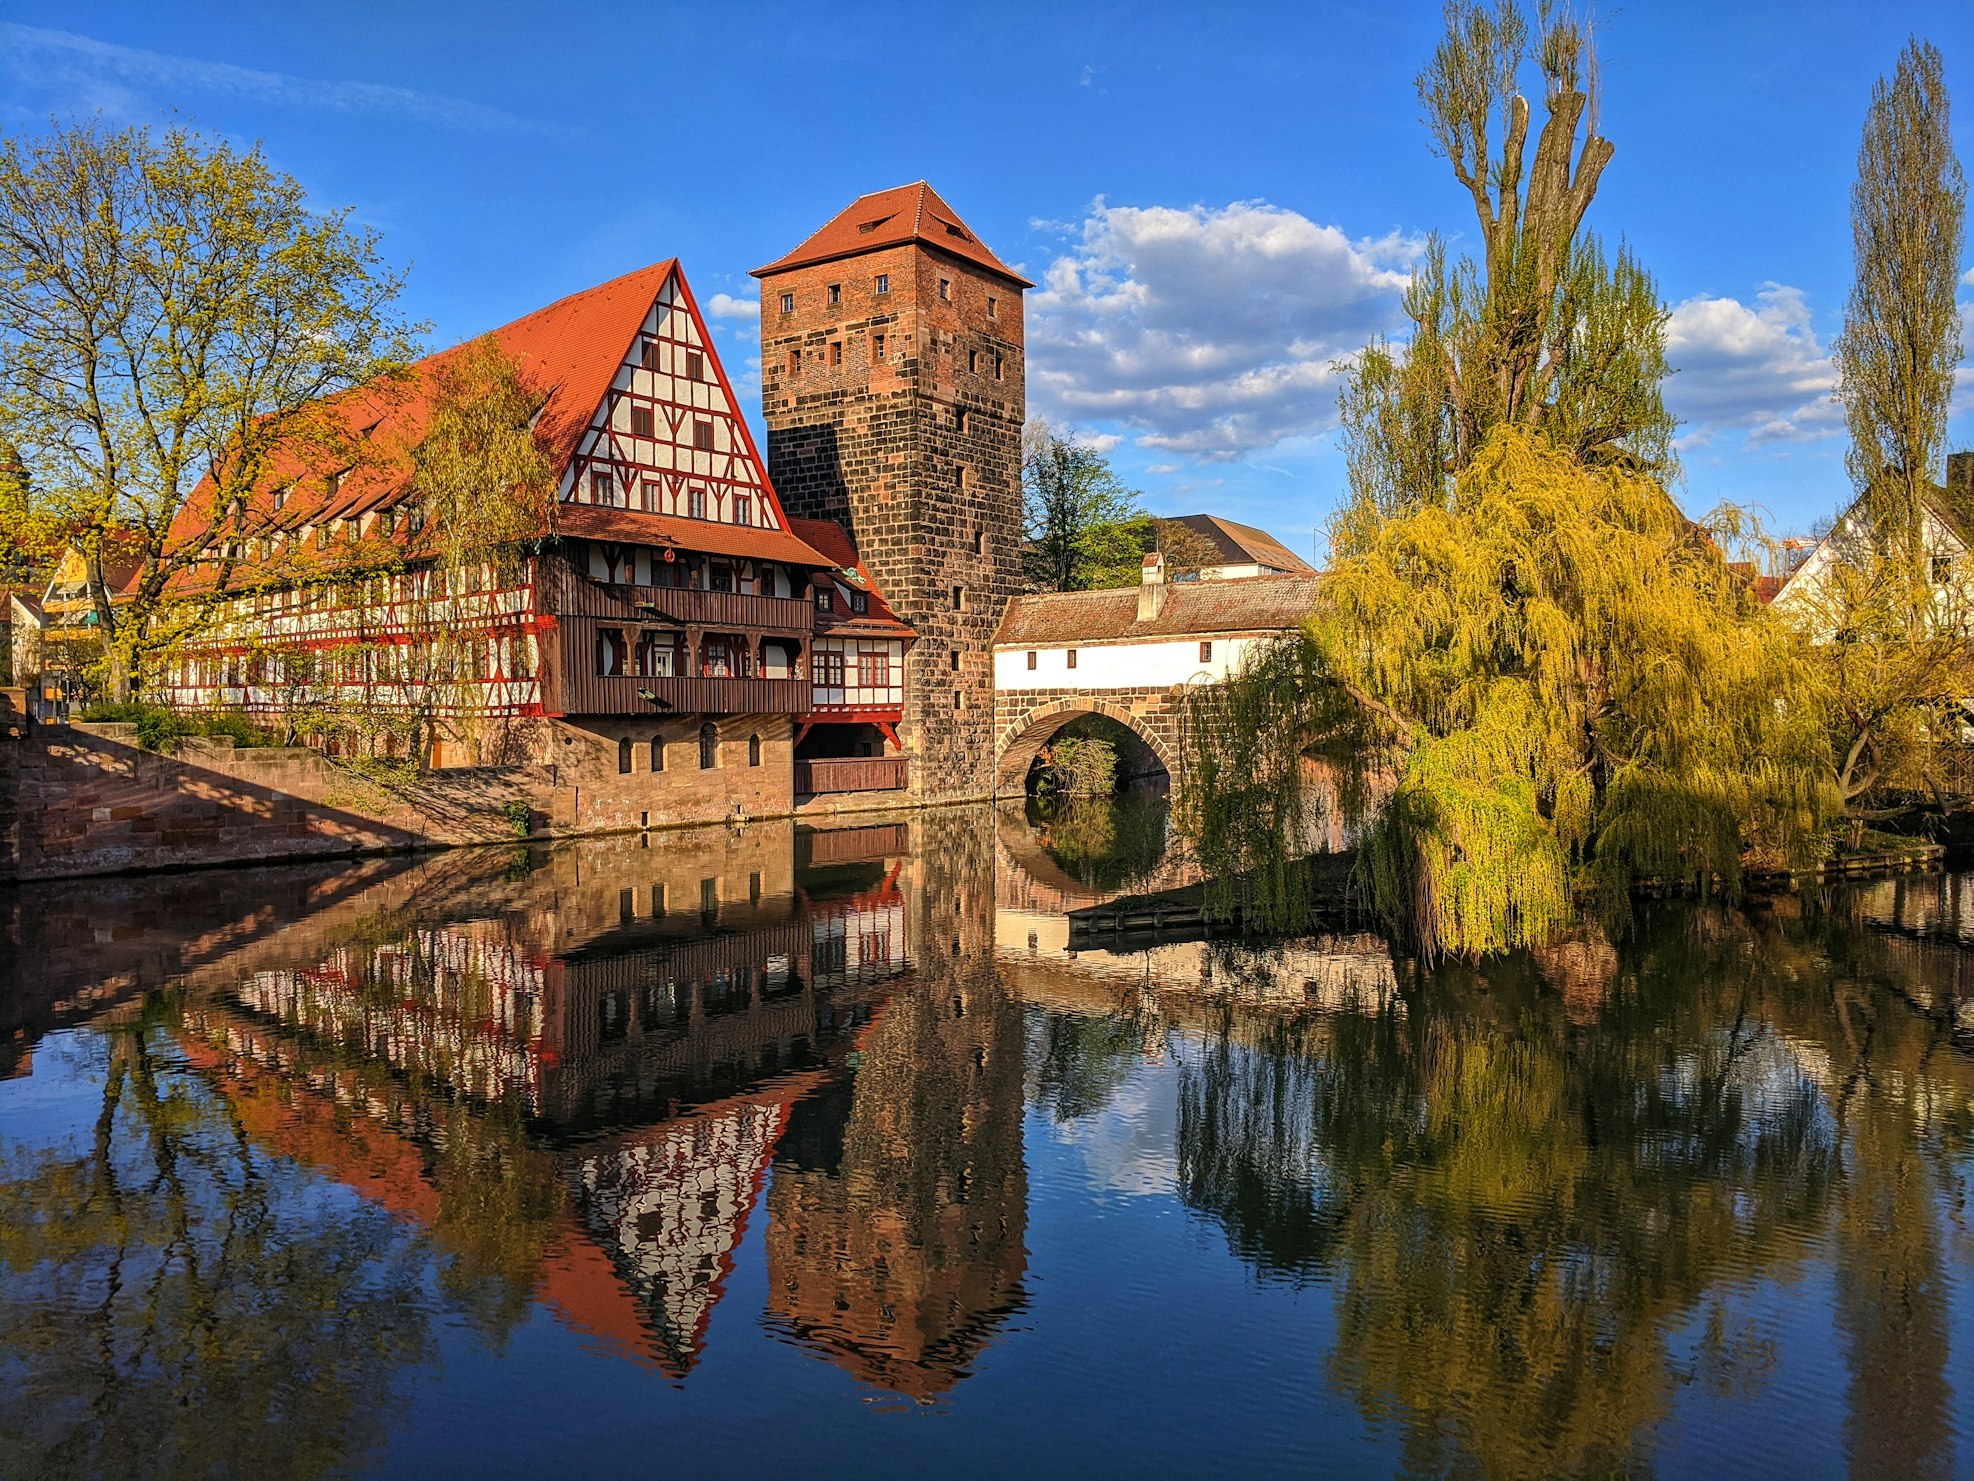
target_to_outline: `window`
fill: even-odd
[[[958,649],[954,649],[950,654],[950,666],[953,672],[958,672],[961,670],[961,654]]]
[[[626,737],[619,741],[618,756],[618,770],[620,774],[629,774],[632,769],[633,746],[630,738]]]
[[[938,281],[938,295],[941,301],[950,301],[950,280],[941,277]]]
[[[714,430],[712,420],[704,418],[696,418],[694,424],[694,447],[698,450],[711,451],[714,447]]]
[[[1203,663],[1211,661],[1213,646],[1212,641],[1201,641],[1199,645],[1199,661]]]
[[[956,584],[952,589],[952,606],[954,610],[964,610],[964,588]]]
[[[607,472],[594,472],[591,479],[591,502],[600,505],[608,505],[614,502],[614,482],[611,474]]]
[[[641,342],[641,366],[645,371],[656,372],[660,369],[660,347],[658,341],[646,338]]]
[[[984,555],[986,551],[986,533],[984,527],[975,531],[973,539],[973,547],[977,555]]]
[[[648,438],[654,436],[654,414],[652,408],[644,406],[632,406],[630,410],[629,418],[630,430],[633,436]]]
[[[815,684],[820,687],[840,689],[845,685],[845,656],[840,652],[826,651],[815,654],[813,663]]]
[[[688,489],[687,510],[689,517],[696,519],[706,519],[706,491],[701,488]]]
[[[978,373],[978,351],[970,349],[968,352],[968,369],[969,373]]]
[[[956,490],[964,490],[966,482],[966,471],[964,466],[956,464],[954,468],[954,486]]]
[[[628,667],[628,647],[623,630],[616,628],[598,628],[596,638],[596,670],[599,675],[617,675],[625,673]]]
[[[349,467],[329,474],[325,480],[327,494],[332,498],[338,494],[350,470]]]
[[[699,734],[699,756],[701,769],[713,769],[717,766],[718,734],[716,726],[710,722],[701,726]]]
[[[889,688],[889,654],[884,651],[861,650],[857,659],[857,681],[859,688]]]
[[[746,493],[735,493],[733,503],[733,521],[736,525],[747,526],[752,525],[751,508],[751,496]]]
[[[963,692],[956,689],[953,693],[953,707],[956,712],[963,710]]]
[[[664,743],[662,735],[653,735],[649,742],[649,770],[653,773],[662,773],[664,769]],[[662,894],[654,894],[653,914],[662,913],[662,905],[658,903],[662,898]],[[661,886],[653,889],[663,890]]]
[[[274,490],[273,497],[273,508],[279,510],[284,506],[288,495],[288,489],[283,488]]]
[[[830,588],[826,586],[820,585],[814,588],[813,594],[815,607],[821,611],[833,611],[833,603]]]
[[[703,379],[703,355],[697,351],[688,351],[685,356],[685,377],[695,381]]]
[[[956,407],[954,413],[955,430],[960,433],[965,433],[967,425],[967,413],[965,409]]]
[[[780,295],[780,311],[785,314],[794,312],[794,297],[792,293],[786,292]]]
[[[787,363],[787,370],[790,375],[799,372],[801,355],[799,349],[792,349],[788,352]]]
[[[749,736],[748,751],[748,763],[750,767],[757,767],[761,766],[762,748],[761,740],[758,734]]]
[[[731,564],[723,562],[709,564],[708,573],[708,588],[714,592],[731,593],[735,591],[734,571]]]
[[[991,319],[997,317],[997,300],[995,296],[989,295],[986,299],[986,309],[987,317]]]
[[[1078,665],[1078,654],[1076,649],[1072,648],[1066,651],[1066,667],[1070,669],[1076,669]]]
[[[994,365],[993,369],[994,379],[998,381],[1003,378],[1003,363],[1002,356],[997,353],[994,358]]]
[[[1038,665],[1038,655],[1036,651],[1031,650],[1026,653],[1026,668],[1031,671],[1036,670]]]
[[[871,337],[871,359],[873,363],[881,363],[885,360],[886,340],[885,335],[881,333],[874,333]]]
[[[874,281],[874,292],[878,295],[887,295],[890,291],[890,282],[888,274],[877,274]]]
[[[647,512],[659,512],[661,507],[661,486],[658,481],[647,479],[642,481],[641,490],[642,508]]]
[[[854,615],[863,615],[867,613],[868,607],[868,598],[866,593],[859,591],[854,591],[849,594],[849,603],[851,611]]]
[[[828,305],[836,308],[841,302],[841,284],[828,284]]]
[[[840,341],[832,341],[829,347],[829,363],[833,366],[840,366],[842,362],[842,346]]]

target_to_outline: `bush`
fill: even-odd
[[[500,812],[518,836],[524,836],[532,831],[533,817],[533,809],[526,801],[519,799],[511,799],[501,804]]]
[[[85,722],[135,725],[139,747],[153,751],[167,751],[184,738],[199,736],[229,739],[242,748],[279,746],[280,738],[238,713],[218,712],[203,715],[181,712],[162,706],[133,701],[121,703],[100,702],[84,707],[81,717]]]

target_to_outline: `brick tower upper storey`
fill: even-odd
[[[907,664],[905,746],[928,762],[914,767],[914,790],[927,797],[983,795],[991,786],[991,641],[995,625],[1019,582],[1025,366],[1022,294],[1032,284],[997,258],[927,184],[919,183],[861,197],[789,254],[755,271],[761,283],[763,405],[771,480],[791,515],[841,520],[896,612],[920,634]]]

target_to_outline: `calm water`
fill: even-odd
[[[1749,905],[1655,907],[1617,948],[1585,941],[1487,968],[1420,971],[1368,937],[1302,941],[1263,955],[1187,946],[1069,955],[1061,911],[1159,870],[1155,809],[1044,815],[948,812],[829,833],[770,826],[505,852],[35,888],[0,900],[0,1475],[938,1475],[1351,1474],[1974,1475],[1974,877],[1947,876]]]

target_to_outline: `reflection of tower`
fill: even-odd
[[[991,951],[991,851],[983,817],[946,815],[914,824],[917,840],[921,874],[911,895],[916,973],[882,1010],[864,1040],[854,1077],[796,1105],[776,1154],[768,1236],[770,1313],[868,1383],[923,1398],[945,1391],[961,1378],[1003,1317],[1019,1305],[1025,1262],[1026,1173],[1022,1150],[1023,1042],[1019,1006],[998,982]]]

